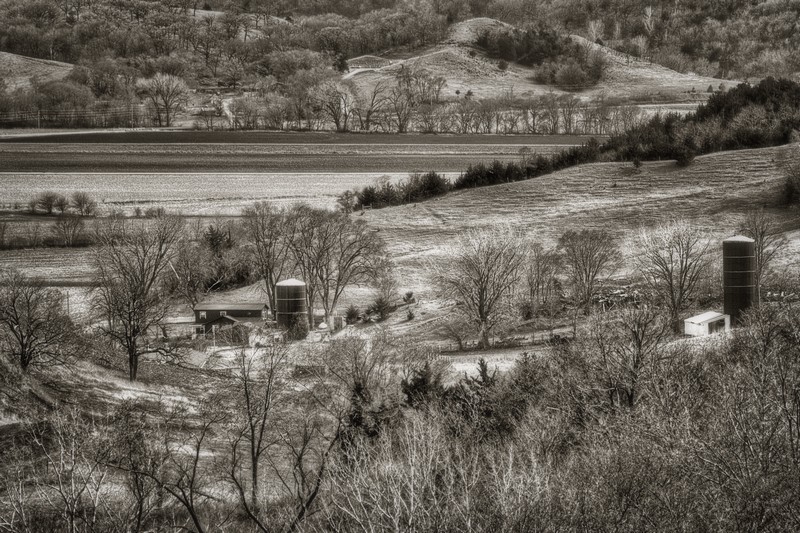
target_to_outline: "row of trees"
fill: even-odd
[[[208,129],[227,127],[234,129],[334,129],[339,132],[356,131],[406,132],[480,134],[587,134],[604,135],[621,133],[642,123],[644,118],[639,107],[601,98],[588,102],[568,94],[521,98],[511,94],[498,98],[475,99],[470,95],[452,95],[448,97],[443,94],[444,80],[420,70],[411,75],[418,86],[410,86],[399,80],[395,86],[380,82],[365,91],[358,89],[352,82],[329,78],[310,87],[294,86],[299,92],[285,96],[270,91],[262,97],[253,95],[234,99],[226,116],[221,106],[208,110],[198,122],[198,126]]]
[[[568,309],[572,312],[573,332],[577,331],[578,313],[589,315],[596,304],[602,283],[624,266],[623,255],[614,234],[600,230],[567,231],[559,237],[556,248],[550,249],[513,231],[505,229],[470,233],[443,250],[443,259],[432,264],[433,277],[443,296],[455,302],[461,318],[479,338],[479,347],[489,347],[492,330],[510,329],[522,319],[558,316]],[[712,248],[704,233],[689,222],[678,220],[639,233],[633,244],[634,251],[627,264],[636,274],[632,281],[643,288],[644,295],[640,298],[658,310],[673,333],[681,333],[683,313],[701,299],[716,298],[720,288],[711,288],[717,279],[714,274]],[[756,276],[759,288],[764,284],[772,261],[786,244],[776,220],[762,211],[754,211],[743,218],[738,230],[756,240],[757,271]]]

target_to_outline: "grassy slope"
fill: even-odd
[[[18,88],[25,89],[30,87],[32,78],[36,78],[41,82],[60,80],[67,76],[73,68],[71,64],[27,57],[0,51],[0,80],[5,80],[7,89],[14,90]]]
[[[616,232],[627,240],[638,227],[651,225],[672,217],[683,217],[693,220],[714,238],[735,232],[735,218],[747,209],[775,205],[783,184],[781,161],[798,146],[771,148],[719,153],[697,158],[688,168],[679,168],[671,161],[645,163],[637,173],[630,164],[606,163],[583,165],[528,181],[458,192],[423,203],[367,212],[365,217],[380,230],[398,261],[401,285],[418,292],[426,292],[429,285],[422,267],[426,261],[437,256],[441,247],[466,230],[485,228],[506,224],[550,245],[567,229],[602,228]]]
[[[536,84],[529,79],[534,75],[534,69],[511,63],[506,71],[501,71],[497,66],[498,61],[487,57],[482,51],[474,57],[470,57],[469,53],[479,35],[486,30],[507,25],[492,19],[480,18],[457,23],[453,26],[447,39],[441,44],[426,50],[414,57],[395,61],[390,65],[375,69],[355,69],[344,77],[351,79],[361,88],[369,88],[380,82],[391,85],[395,74],[403,66],[424,68],[448,80],[442,94],[446,98],[453,98],[457,89],[463,94],[470,89],[479,98],[499,97],[510,92],[518,96],[529,96],[564,92],[550,86]],[[663,97],[684,100],[689,96],[685,93],[693,88],[702,94],[710,84],[716,89],[721,82],[727,86],[735,86],[736,82],[679,73],[658,65],[652,64],[589,42],[580,37],[572,36],[575,40],[606,55],[608,62],[607,74],[604,80],[594,88],[577,94],[594,98],[602,94],[609,97],[638,98],[659,95]]]

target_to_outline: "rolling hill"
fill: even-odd
[[[344,77],[352,80],[357,86],[367,89],[380,82],[390,84],[400,68],[414,68],[425,69],[448,80],[443,92],[445,97],[454,98],[455,92],[466,93],[469,89],[478,98],[498,97],[511,92],[517,96],[535,96],[550,93],[562,94],[563,90],[533,82],[534,69],[511,63],[506,70],[499,69],[497,60],[490,58],[473,44],[484,31],[500,28],[511,28],[508,24],[488,18],[476,18],[452,25],[447,38],[440,44],[409,58],[383,58],[384,64],[374,59],[370,64],[359,58],[353,60],[353,69]],[[660,101],[684,101],[697,98],[701,99],[710,84],[715,89],[721,85],[728,87],[734,86],[739,82],[680,73],[588,41],[573,34],[572,39],[582,45],[605,55],[608,69],[598,86],[574,93],[586,99],[602,95],[627,99],[656,99]],[[694,89],[697,94],[692,98],[688,93]]]
[[[33,79],[43,82],[63,79],[71,72],[73,65],[61,62],[32,58],[0,51],[0,80],[4,80],[7,90],[24,89],[30,87]]]
[[[398,277],[404,287],[425,295],[431,285],[425,274],[427,261],[437,257],[442,247],[466,231],[508,224],[549,246],[566,230],[591,228],[612,230],[625,243],[639,227],[653,225],[672,217],[687,218],[705,230],[712,239],[735,232],[737,218],[748,209],[777,206],[784,183],[782,165],[788,158],[800,156],[800,144],[779,147],[724,152],[698,157],[688,168],[677,167],[673,161],[647,162],[638,170],[627,163],[599,163],[578,166],[526,181],[460,191],[421,203],[365,212],[365,217],[387,241],[398,265]]]

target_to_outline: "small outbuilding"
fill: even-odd
[[[709,335],[720,332],[726,332],[730,331],[730,316],[725,314],[714,311],[710,311],[689,318],[684,321],[685,329],[685,334],[689,336],[702,336]]]

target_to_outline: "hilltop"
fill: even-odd
[[[499,30],[514,31],[514,26],[489,18],[477,18],[454,24],[442,42],[406,58],[391,59],[391,55],[368,62],[363,57],[351,60],[352,71],[343,77],[353,80],[359,88],[367,91],[378,83],[391,84],[400,70],[405,68],[426,70],[447,80],[443,93],[447,99],[470,91],[478,98],[495,98],[510,94],[521,97],[538,96],[549,93],[560,94],[567,92],[556,86],[534,82],[536,69],[511,62],[503,70],[498,60],[492,58],[476,44],[481,35],[488,31]],[[600,82],[590,87],[569,91],[586,99],[601,96],[625,99],[668,101],[704,100],[708,88],[733,87],[739,82],[689,74],[684,74],[589,41],[577,35],[571,35],[570,39],[590,51],[602,54],[607,65]]]

